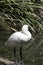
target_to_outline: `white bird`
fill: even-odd
[[[32,39],[32,35],[28,30],[28,25],[24,24],[26,25],[23,25],[22,30],[14,33],[11,35],[5,44],[9,46],[14,47],[14,54],[16,58],[16,47],[20,47],[20,57],[22,61],[22,46],[26,43],[31,39]]]

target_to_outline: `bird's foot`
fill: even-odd
[[[20,65],[24,65],[24,62],[22,61],[19,62]]]
[[[18,60],[14,61],[14,65],[18,65],[18,61],[16,61]]]
[[[23,61],[21,60],[22,61],[17,62],[19,61],[15,61],[14,64],[15,65],[25,65]]]

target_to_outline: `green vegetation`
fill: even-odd
[[[16,29],[19,30],[23,24],[28,24],[31,27],[32,31],[34,31],[34,33],[39,31],[39,30],[43,30],[43,22],[42,22],[42,19],[43,19],[43,3],[41,1],[36,1],[36,0],[28,1],[28,0],[18,0],[18,1],[17,0],[2,0],[0,1],[0,28],[6,29],[6,30],[11,30],[11,27]],[[38,30],[38,31],[37,30]]]
[[[31,1],[27,0],[0,0],[0,56],[3,57],[7,58],[11,60],[15,60],[14,59],[13,49],[11,47],[10,49],[4,45],[5,42],[14,30],[12,29],[19,30],[20,30],[22,26],[22,25],[27,24],[29,25],[33,33],[34,38],[34,42],[33,40],[30,40],[23,48],[23,59],[25,60],[23,60],[25,64],[26,65],[43,65],[43,1],[41,0],[29,0]],[[19,57],[19,52],[18,54],[19,50],[18,52],[19,49],[17,49],[18,59]],[[20,60],[19,58],[18,60]]]

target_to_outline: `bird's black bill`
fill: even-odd
[[[33,32],[31,28],[29,26],[28,29],[29,30],[32,35],[33,33]]]

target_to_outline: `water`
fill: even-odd
[[[43,33],[38,34],[40,33],[38,33],[34,38],[35,39],[30,41],[26,44],[27,45],[23,47],[23,60],[25,64],[26,65],[43,65]],[[9,58],[7,59],[14,60],[14,58],[13,49],[6,46],[5,46],[4,42],[5,43],[8,38],[11,34],[9,33],[0,33],[0,57]],[[19,54],[19,49],[17,49],[17,53],[18,57],[17,55],[18,60],[20,60],[19,57],[20,59]]]

